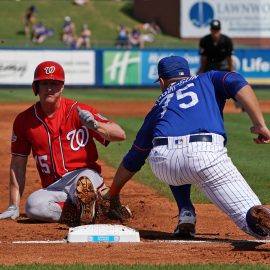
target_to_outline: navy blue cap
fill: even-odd
[[[165,57],[160,60],[158,64],[158,74],[159,78],[167,79],[183,77],[187,77],[190,76],[190,72],[189,65],[187,61],[187,60],[182,57],[178,56],[168,56],[170,57]],[[157,78],[156,82],[159,80]]]
[[[220,30],[221,28],[221,22],[218,20],[212,20],[210,24],[210,29],[213,30]]]

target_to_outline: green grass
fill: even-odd
[[[195,265],[197,264],[175,265],[117,265],[87,265],[78,264],[74,265],[27,265],[9,266],[5,266],[0,267],[0,269],[9,270],[63,270],[61,269],[70,270],[85,270],[89,269],[94,270],[127,270],[125,269],[132,270],[179,270],[177,269],[186,270],[207,270],[211,269],[220,270],[263,270],[269,269],[269,266],[260,264],[256,264],[256,266],[252,265],[242,264],[223,264],[221,265],[211,264]]]
[[[99,89],[95,88],[89,89],[72,89],[68,88],[64,90],[64,95],[69,98],[75,99],[79,101],[98,101],[103,100],[122,101],[126,100],[132,101],[136,100],[143,101],[143,100],[154,101],[162,92],[157,88],[136,89],[138,88],[131,89],[129,88],[113,89]],[[0,102],[31,102],[38,99],[34,95],[30,87],[26,89],[24,88],[0,88]],[[256,89],[255,91],[258,99],[263,100],[270,100],[270,89]]]
[[[268,158],[270,149],[270,145],[258,145],[254,143],[252,139],[254,136],[249,132],[250,122],[246,114],[225,114],[225,124],[228,136],[228,142],[227,146],[229,154],[233,161],[255,192],[266,205],[270,203],[269,195],[270,185],[269,161]],[[127,135],[127,141],[120,143],[112,143],[106,148],[99,146],[98,147],[101,158],[105,160],[110,166],[117,167],[122,158],[129,149],[132,144],[136,134],[143,121],[143,117],[113,117],[124,129]],[[150,187],[152,187],[160,193],[172,199],[172,196],[167,185],[160,182],[152,173],[147,161],[141,171],[136,174],[134,178],[140,182]],[[192,194],[193,203],[205,203],[209,202],[207,198],[193,187]],[[266,114],[265,117],[268,124],[270,124],[270,114]]]
[[[31,5],[35,5],[38,9],[37,16],[37,20],[43,22],[46,26],[54,29],[54,35],[47,40],[41,46],[52,47],[65,47],[60,40],[63,21],[66,15],[70,16],[76,24],[78,34],[83,24],[88,24],[92,31],[92,43],[94,48],[101,47],[114,47],[114,43],[117,33],[117,25],[124,24],[130,29],[139,23],[133,16],[133,1],[90,0],[88,4],[82,7],[73,5],[71,0],[48,0],[44,1],[36,0],[29,1],[19,0],[1,0],[0,17],[1,33],[2,47],[16,47],[20,46],[31,47],[36,46],[25,38],[23,32],[23,17],[26,9]],[[197,42],[191,41],[182,41],[176,37],[161,34],[156,37],[155,43],[147,43],[145,47],[160,48],[178,48],[182,47],[197,48]]]
[[[225,114],[225,124],[228,135],[228,142],[227,146],[231,157],[235,164],[254,190],[264,203],[270,203],[268,192],[270,187],[270,176],[268,168],[269,162],[269,145],[257,145],[252,141],[253,135],[249,133],[250,122],[246,114]],[[154,100],[161,92],[157,89],[133,89],[111,90],[113,89],[103,90],[100,89],[82,90],[69,89],[64,92],[66,97],[75,98],[80,101],[97,100]],[[143,117],[112,117],[125,129],[127,136],[127,141],[120,143],[112,143],[106,148],[102,147],[98,145],[100,156],[110,165],[116,168],[121,161],[124,155],[132,144],[136,134],[143,121]],[[140,172],[136,174],[135,178],[139,181],[149,186],[155,188],[161,194],[172,198],[168,186],[160,182],[153,176],[148,163],[146,163]],[[12,102],[31,101],[36,100],[30,89],[2,89],[0,92],[0,102]],[[194,188],[192,192],[192,198],[195,203],[203,203],[208,202],[208,199]],[[256,91],[259,99],[270,99],[270,90],[265,89]],[[270,114],[265,115],[268,124],[270,125]]]

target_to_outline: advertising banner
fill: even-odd
[[[180,0],[180,36],[184,38],[198,38],[209,33],[209,25],[212,19],[217,19],[221,21],[222,25],[222,32],[232,37],[257,38],[261,37],[270,38],[270,0],[256,0],[258,1],[250,0],[206,0],[202,1],[198,0]]]
[[[190,67],[191,74],[195,75],[198,69],[200,59],[198,55],[198,51],[196,50],[162,50],[160,51],[145,51],[141,52],[142,65],[141,76],[141,84],[151,86],[158,86],[158,84],[155,85],[154,82],[158,77],[157,66],[160,59],[171,55],[176,55],[181,56],[187,59],[189,63]]]
[[[94,51],[82,51],[60,50],[0,50],[0,84],[5,85],[31,85],[33,80],[34,71],[37,65],[41,62],[49,60],[58,62],[64,67],[66,78],[66,85],[95,85],[95,78],[96,80],[95,72],[96,60]]]
[[[247,79],[249,83],[253,84],[264,85],[270,84],[270,49],[236,49],[233,58],[235,67],[237,71],[241,74]]]
[[[122,85],[140,85],[141,83],[140,73],[141,67],[141,56],[140,58],[141,52],[139,51],[104,51],[103,56],[103,84],[106,86],[111,85],[109,86]]]

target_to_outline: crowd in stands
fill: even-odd
[[[124,25],[119,25],[117,31],[118,31],[116,40],[115,44],[116,48],[140,48],[140,49],[144,48],[146,42],[154,42],[155,40],[156,35],[160,34],[161,30],[157,23],[154,20],[153,22],[140,24],[135,26],[130,30]]]
[[[139,24],[134,26],[132,29],[128,29],[125,25],[121,24],[118,27],[117,32],[117,36],[115,42],[115,48],[124,48],[128,49],[137,48],[141,49],[145,47],[145,42],[154,42],[157,35],[161,33],[161,30],[156,21],[152,22]],[[81,26],[81,30],[77,36],[76,31],[76,27],[75,23],[70,16],[64,16],[64,21],[62,25],[61,38],[62,43],[72,48],[91,48],[91,41],[92,31],[86,23]],[[40,44],[47,40],[47,38],[54,35],[54,30],[46,25],[43,21],[37,20],[38,16],[36,6],[32,5],[26,11],[24,17],[24,29],[25,37],[30,39],[34,44]],[[82,6],[87,4],[89,0],[73,0],[74,5]]]

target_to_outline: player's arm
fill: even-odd
[[[240,89],[236,94],[235,96],[236,100],[240,102],[242,106],[248,114],[253,124],[253,127],[251,127],[251,133],[260,135],[257,137],[259,138],[255,138],[254,141],[259,144],[269,144],[270,142],[270,132],[268,128],[265,123],[265,122],[259,103],[255,94],[253,90],[250,85],[246,85]]]
[[[232,72],[235,71],[235,68],[234,68],[232,56],[230,55],[231,56],[227,56],[226,58],[228,65],[228,70]]]
[[[19,209],[20,199],[23,193],[25,184],[25,175],[26,171],[27,157],[21,156],[12,155],[10,167],[10,172],[9,193],[9,205],[8,209],[1,214],[0,215],[0,219],[4,219],[8,218],[15,219],[19,216]]]
[[[97,122],[98,126],[98,127],[95,131],[105,139],[105,140],[110,141],[122,141],[126,139],[126,135],[124,131],[118,124],[111,122],[105,123],[101,122]]]
[[[90,129],[95,131],[96,132],[106,140],[109,141],[122,141],[126,139],[126,135],[123,129],[117,124],[113,122],[111,122],[105,121],[107,122],[98,121],[90,111],[81,109],[80,107],[77,107],[78,114],[80,119],[81,123],[88,127]]]
[[[205,72],[207,63],[207,56],[203,55],[201,55],[200,60],[200,67],[198,71],[198,74]]]

